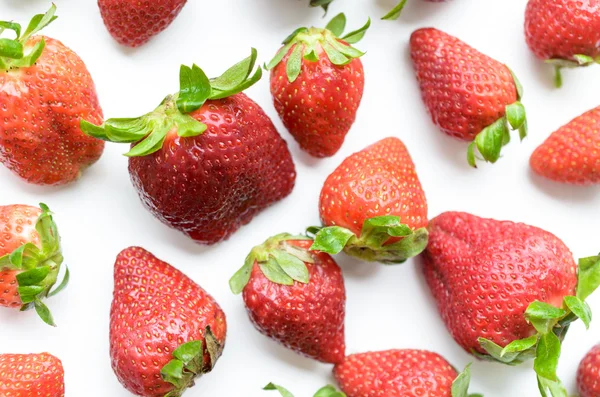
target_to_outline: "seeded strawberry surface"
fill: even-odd
[[[600,344],[590,350],[581,362],[577,374],[577,386],[580,397],[595,397],[600,396]]]
[[[47,353],[40,354],[0,354],[0,396],[9,397],[65,397],[64,372],[61,361],[57,358]]]

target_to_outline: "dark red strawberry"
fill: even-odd
[[[339,392],[333,385],[328,385],[318,390],[313,397],[347,397],[344,393]],[[262,389],[264,390],[277,390],[282,397],[294,397],[293,394],[283,387],[269,382],[269,384]]]
[[[535,357],[534,365],[543,396],[566,396],[557,391],[565,391],[556,374],[562,341],[571,322],[581,318],[587,327],[591,318],[591,311],[585,300],[600,284],[600,257],[584,258],[576,265],[569,249],[557,237],[541,229],[523,224],[482,218],[465,213],[447,212],[431,220],[429,227],[429,244],[423,256],[425,276],[446,326],[459,345],[479,358],[514,365]]]
[[[110,33],[116,41],[123,45],[131,47],[137,47],[146,43],[154,36],[166,29],[176,18],[188,0],[98,0],[98,6],[105,25]]]
[[[344,359],[345,351],[345,341],[344,326],[346,294],[341,270],[329,254],[309,250],[313,241],[305,237],[280,234],[267,240],[264,244],[254,247],[246,259],[244,265],[230,280],[231,290],[237,294],[242,293],[250,319],[260,332],[287,347],[305,356],[327,363],[337,363]]]
[[[402,12],[408,0],[401,0],[390,12],[383,17],[381,18],[384,20],[394,20],[398,19]],[[424,1],[433,2],[444,2],[448,0],[426,0]]]
[[[438,354],[422,350],[387,350],[389,351],[373,352],[349,355],[342,363],[337,364],[334,369],[334,375],[341,389],[350,397],[466,397],[471,377],[469,365],[461,375],[442,357]]]
[[[64,371],[61,361],[57,358],[47,353],[39,354],[0,354],[0,396],[9,397],[65,397]]]
[[[232,67],[218,78],[210,80],[196,64],[191,68],[182,66],[180,75],[181,91],[166,98],[158,108],[152,112],[135,119],[109,119],[100,128],[82,121],[82,127],[86,133],[105,140],[134,143],[128,154],[131,179],[144,205],[162,222],[186,234],[200,244],[213,244],[226,239],[240,227],[248,223],[259,212],[287,196],[293,189],[296,175],[294,165],[286,143],[277,132],[271,121],[259,106],[241,92],[261,78],[261,68],[251,75],[256,59],[256,50],[250,57]]]
[[[283,46],[267,66],[271,71],[271,91],[275,107],[285,126],[294,137],[303,150],[316,157],[329,157],[334,155],[340,148],[355,119],[364,92],[364,71],[360,57],[364,54],[349,45],[360,41],[370,25],[370,20],[360,29],[342,37],[346,24],[345,14],[339,14],[324,28],[299,28],[283,42]]]
[[[600,183],[600,133],[600,107],[597,107],[576,118],[556,131],[541,145],[535,150],[530,159],[530,164],[533,170],[538,174],[554,181],[579,185],[590,185]]]
[[[525,35],[528,46],[537,57],[555,66],[555,83],[558,88],[562,85],[561,68],[568,67],[587,66],[598,62],[600,58],[600,48],[598,44],[600,40],[600,0],[528,0],[525,16]]]
[[[434,28],[422,28],[412,34],[410,42],[411,55],[424,102],[435,124],[445,133],[456,138],[470,142],[467,159],[470,165],[475,167],[475,148],[485,161],[494,163],[500,158],[501,148],[510,141],[510,130],[519,130],[521,140],[525,138],[528,131],[524,106],[520,102],[522,95],[522,87],[510,69],[503,64],[483,54],[456,38]]]
[[[591,349],[580,363],[577,374],[577,386],[579,394],[579,397],[596,397],[600,396],[600,344]]]
[[[203,289],[181,272],[140,247],[131,247],[122,251],[115,262],[114,275],[115,286],[110,315],[110,353],[113,370],[123,386],[136,395],[144,397],[161,397],[180,396],[189,387],[193,386],[195,379],[212,370],[221,354],[224,346],[227,328],[225,315],[215,300]]]
[[[315,242],[312,249],[334,254],[343,250],[348,254],[367,261],[377,261],[387,263],[400,263],[420,253],[427,245],[427,202],[411,158],[404,144],[398,138],[386,138],[348,157],[326,180],[321,192],[319,209],[323,228],[310,228],[308,232],[315,233]]]
[[[63,259],[58,231],[48,207],[44,204],[40,204],[40,208],[23,205],[0,206],[0,229],[2,233],[0,240],[0,306],[18,308],[22,311],[34,308],[43,321],[50,325],[54,326],[54,320],[49,310],[42,300],[57,294],[66,287],[69,279],[69,273],[67,268],[62,282],[57,288],[53,289],[57,281]]]
[[[16,40],[0,39],[0,161],[13,172],[28,182],[41,185],[62,185],[76,180],[85,169],[97,161],[103,152],[104,142],[85,135],[80,129],[79,122],[83,118],[96,123],[103,119],[93,81],[84,63],[75,53],[58,41],[44,36],[35,36],[39,31],[56,19],[54,15],[56,8],[54,4],[45,15],[36,15],[21,36],[21,25],[11,22],[1,22],[0,35],[5,29],[16,32]]]

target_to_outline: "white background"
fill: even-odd
[[[26,185],[0,165],[0,204],[46,202],[54,211],[63,239],[65,257],[73,276],[68,290],[48,301],[59,327],[54,330],[41,322],[33,312],[23,313],[0,308],[0,352],[50,352],[61,358],[66,369],[67,397],[130,396],[112,374],[108,351],[109,310],[113,286],[113,262],[120,249],[139,244],[189,275],[214,296],[227,314],[229,331],[225,351],[214,372],[199,381],[185,396],[263,396],[275,393],[260,390],[270,380],[286,386],[298,396],[310,396],[322,385],[331,381],[330,367],[301,357],[260,335],[248,321],[241,297],[232,295],[226,281],[241,265],[250,248],[279,231],[301,232],[305,226],[318,223],[317,199],[324,179],[346,156],[387,135],[400,137],[410,149],[429,202],[430,218],[446,210],[465,210],[479,215],[525,222],[547,229],[562,238],[578,257],[598,253],[599,189],[564,186],[540,179],[531,173],[527,162],[532,151],[557,127],[600,103],[600,67],[564,72],[564,89],[553,89],[550,68],[532,57],[523,40],[524,0],[459,0],[441,5],[411,0],[399,21],[387,22],[377,19],[393,6],[394,0],[336,0],[329,13],[346,12],[351,30],[362,25],[370,14],[375,23],[358,47],[368,52],[363,58],[366,74],[366,92],[356,122],[340,152],[331,159],[315,160],[302,153],[280,122],[272,105],[266,77],[247,92],[271,117],[290,146],[299,174],[293,195],[265,211],[221,245],[200,247],[183,235],[164,226],[143,208],[129,180],[124,145],[108,144],[103,157],[78,182],[63,188],[45,188]],[[44,33],[63,41],[83,58],[94,78],[106,117],[137,116],[153,109],[168,94],[177,90],[179,64],[196,62],[212,77],[248,55],[251,45],[258,49],[261,62],[268,61],[278,49],[278,43],[299,25],[324,25],[321,9],[308,9],[308,0],[248,0],[190,1],[170,28],[141,48],[133,50],[118,46],[105,30],[94,0],[56,0],[59,18]],[[410,32],[422,26],[434,26],[455,35],[512,67],[523,83],[531,136],[521,144],[515,138],[496,165],[470,169],[465,160],[466,145],[443,135],[431,123],[422,104],[407,50]],[[347,353],[396,348],[422,348],[436,351],[461,368],[473,359],[456,345],[442,324],[415,260],[393,267],[362,263],[340,256],[347,287]],[[531,363],[514,368],[488,363],[474,363],[472,392],[482,392],[488,397],[537,395]],[[565,344],[559,373],[573,394],[576,367],[584,354],[599,338],[600,322],[596,322],[586,334],[581,324],[573,325]],[[25,24],[33,14],[47,10],[47,0],[3,0],[0,5],[0,19],[13,19]],[[600,311],[600,293],[591,299],[592,307]]]

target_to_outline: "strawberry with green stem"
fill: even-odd
[[[316,392],[313,397],[346,397],[346,394],[339,391],[332,385],[327,385]],[[282,397],[294,397],[292,393],[285,388],[281,386],[271,383],[270,383],[264,387],[263,390],[277,390]]]

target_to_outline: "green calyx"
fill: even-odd
[[[283,41],[284,45],[270,62],[266,65],[266,69],[270,70],[277,66],[291,50],[286,66],[286,73],[289,81],[294,82],[301,73],[303,60],[310,62],[317,62],[323,52],[334,65],[341,66],[348,64],[354,59],[360,57],[365,54],[351,46],[361,40],[364,36],[371,23],[370,18],[365,25],[359,29],[342,36],[346,26],[346,17],[342,12],[332,19],[325,28],[300,28],[295,31]]]
[[[130,157],[148,155],[160,150],[167,136],[171,131],[176,130],[178,137],[194,137],[200,135],[207,129],[206,125],[188,114],[200,108],[206,101],[225,98],[241,92],[253,85],[262,77],[262,70],[259,66],[253,74],[256,62],[257,51],[253,48],[250,56],[230,68],[219,77],[210,80],[196,64],[191,67],[182,65],[180,69],[180,89],[178,93],[166,97],[157,109],[145,115],[135,118],[120,118],[108,119],[100,127],[81,119],[80,125],[83,132],[93,137],[107,141],[119,143],[136,143],[126,155]]]
[[[333,385],[327,385],[316,392],[313,397],[346,397],[346,394],[337,390]],[[294,397],[292,393],[283,387],[272,383],[270,383],[264,387],[263,390],[275,390],[279,392],[282,397]]]
[[[592,316],[591,308],[584,300],[600,286],[600,255],[581,259],[579,263],[578,283],[576,295],[564,297],[562,309],[543,302],[536,301],[530,304],[525,313],[526,320],[538,331],[530,337],[514,341],[503,348],[488,339],[480,338],[479,342],[488,355],[475,354],[480,358],[491,361],[496,361],[510,365],[516,365],[533,358],[540,392],[543,397],[567,397],[568,395],[565,388],[557,375],[557,369],[561,351],[561,343],[565,336],[571,323],[580,318],[585,326],[589,327]]]
[[[380,262],[386,264],[397,264],[405,262],[406,260],[419,254],[426,248],[429,236],[426,227],[414,230],[402,223],[399,216],[381,216],[367,219],[363,224],[360,237],[356,236],[351,230],[339,226],[321,227],[311,227],[307,229],[307,233],[314,236],[314,242],[310,249],[336,255],[343,250],[347,254],[369,262]],[[399,241],[387,244],[390,238],[401,237]]]
[[[522,86],[514,73],[511,70],[517,92],[517,101],[505,107],[505,115],[489,126],[485,128],[478,134],[473,142],[469,145],[467,153],[467,161],[472,167],[477,168],[476,162],[476,158],[492,163],[495,163],[500,157],[501,149],[511,141],[510,132],[518,129],[521,142],[527,136],[528,130],[528,126],[525,108],[521,102],[523,91]],[[481,156],[480,159],[475,152],[475,148]]]
[[[194,385],[195,379],[209,372],[213,369],[223,350],[223,346],[218,342],[208,326],[204,335],[205,344],[201,340],[191,341],[183,344],[173,351],[173,359],[166,364],[160,371],[161,376],[164,381],[172,384],[175,388],[168,393],[163,397],[179,397],[184,393],[186,389]],[[204,353],[206,349],[210,359],[209,365],[204,365]]]
[[[41,241],[41,249],[32,243],[27,243],[21,246],[11,253],[0,257],[0,270],[18,270],[17,279],[19,296],[23,304],[20,311],[28,310],[34,308],[42,320],[49,325],[55,326],[51,312],[42,300],[57,294],[67,286],[69,279],[69,272],[67,268],[63,279],[58,287],[52,290],[57,281],[63,258],[61,251],[60,238],[56,225],[53,220],[51,210],[41,202],[40,207],[42,212],[37,221],[35,227]]]
[[[451,391],[451,397],[484,397],[480,394],[469,394],[468,391],[470,385],[471,377],[471,369],[470,371],[471,364],[468,364],[465,368],[463,372],[459,374],[452,384]]]
[[[401,14],[407,2],[407,0],[401,0],[391,11],[381,18],[383,20],[397,20]]]
[[[600,57],[596,58],[587,55],[579,54],[573,55],[573,60],[569,60],[557,58],[553,59],[546,60],[545,62],[553,66],[554,66],[554,83],[556,88],[562,87],[562,75],[561,68],[569,68],[584,67],[589,66],[593,64],[600,64]]]
[[[14,39],[0,38],[0,69],[8,70],[23,67],[29,67],[34,65],[41,55],[45,46],[45,41],[43,38],[31,48],[26,48],[27,41],[33,36],[56,19],[55,13],[57,8],[53,3],[49,10],[44,14],[34,15],[25,31],[21,32],[22,28],[20,24],[10,21],[0,21],[0,36],[6,31],[12,31],[15,35]]]
[[[335,0],[310,0],[310,3],[309,3],[311,7],[322,7],[325,12],[326,13],[327,13],[329,5]]]
[[[267,279],[274,283],[284,285],[293,285],[295,281],[301,283],[306,284],[310,282],[309,272],[306,264],[315,262],[313,255],[307,250],[295,246],[288,243],[291,240],[310,240],[310,238],[303,236],[295,236],[287,233],[283,233],[270,238],[263,244],[253,248],[246,258],[244,264],[232,277],[229,282],[231,291],[235,294],[241,293],[249,281],[254,263],[257,262],[260,269]]]

